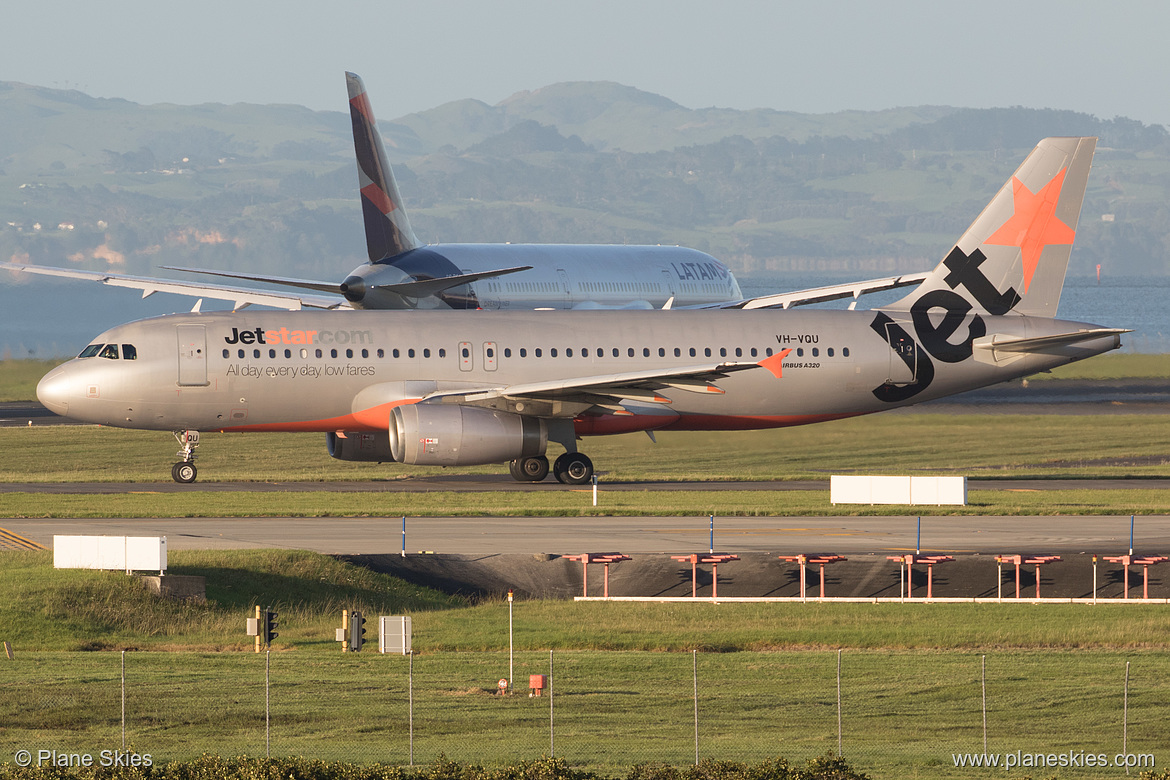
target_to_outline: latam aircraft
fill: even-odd
[[[196,479],[195,448],[201,431],[317,431],[326,433],[328,453],[341,460],[455,466],[508,462],[515,479],[535,481],[548,475],[550,442],[565,449],[551,467],[559,481],[576,485],[590,480],[594,465],[578,448],[579,437],[640,431],[757,429],[815,423],[896,408],[1038,372],[1117,348],[1124,330],[1055,319],[1096,141],[1095,137],[1043,139],[923,283],[893,305],[870,311],[793,309],[657,311],[369,311],[193,313],[152,318],[116,327],[98,336],[77,358],[50,371],[37,386],[38,399],[57,414],[110,426],[174,431],[183,448],[171,474],[180,483]]]
[[[236,311],[252,304],[284,309],[499,309],[682,308],[708,306],[737,308],[784,307],[832,300],[917,284],[925,274],[904,275],[745,299],[730,268],[710,255],[693,249],[671,246],[482,244],[421,244],[413,232],[362,80],[353,72],[346,75],[369,262],[352,270],[341,282],[325,281],[227,271],[163,266],[167,269],[299,288],[299,293],[70,269],[21,263],[2,263],[0,269],[95,281],[114,286],[143,290],[143,297],[162,292],[231,301]]]

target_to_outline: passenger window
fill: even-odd
[[[300,357],[303,359],[307,359],[309,354],[307,348],[301,348],[300,351]]]
[[[804,352],[803,348],[798,348],[796,352],[797,356],[798,357],[802,357],[804,356]]]
[[[413,359],[414,358],[416,353],[414,348],[410,348],[409,350],[408,348],[408,357]]]
[[[818,357],[819,355],[819,349],[817,348],[812,348],[812,349],[811,353],[813,357]]]
[[[827,351],[827,356],[829,357],[833,357],[834,355],[834,349],[832,348],[828,348]]]
[[[331,359],[332,358],[337,358],[338,356],[338,352],[336,348],[330,350]]]
[[[735,356],[738,357],[742,357],[742,348],[737,347],[735,350]]]
[[[758,353],[757,349],[753,347],[750,351],[750,355],[753,357],[757,357]]]
[[[643,348],[643,355],[644,357],[648,357],[650,356],[650,352],[649,348]]]
[[[846,347],[842,349],[842,353],[843,357],[849,357],[850,353],[848,348]]]
[[[243,359],[245,356],[245,352],[243,349],[239,349],[237,353],[238,354],[238,358]]]
[[[582,348],[581,352],[581,356],[584,357],[588,357],[588,348]]]
[[[525,358],[527,355],[527,349],[525,348],[520,348],[519,353],[520,358]]]
[[[618,348],[613,348],[612,351],[612,357],[616,358],[620,356],[620,353]],[[632,349],[631,351],[631,357],[632,355]],[[601,352],[599,349],[599,353]]]
[[[345,352],[347,358],[353,358],[354,354],[352,348],[347,348]]]
[[[135,346],[130,344],[122,344],[122,355],[124,360],[135,360],[137,357],[137,351]]]
[[[269,350],[269,358],[273,360],[276,356],[276,350],[271,348]]]
[[[712,356],[712,352],[710,348],[705,348],[704,350],[704,354],[707,358]]]
[[[108,344],[103,347],[98,356],[103,358],[112,359],[118,359],[119,356],[118,351],[118,346],[115,344]]]
[[[380,348],[379,348],[376,353],[378,358],[384,358],[385,354],[384,349]],[[318,356],[320,356],[320,350],[318,350]]]
[[[660,357],[665,357],[665,349],[660,347],[658,351],[659,358]]]
[[[464,347],[461,351],[461,356],[466,359],[470,357],[470,352],[468,348]]]
[[[635,352],[634,348],[630,347],[632,348],[628,348],[627,353],[628,357],[632,358],[635,356]]]
[[[696,349],[693,347],[689,349],[689,355],[692,357],[696,357],[697,355]]]
[[[504,357],[509,358],[510,358],[512,352],[510,348],[505,348],[504,353]]]
[[[78,358],[86,358],[95,356],[104,345],[98,344],[93,344],[86,347],[78,356]]]
[[[230,358],[230,350],[229,350],[225,348],[222,353],[223,358],[227,359]]]
[[[719,352],[721,357],[725,357],[727,356],[727,352],[726,348],[720,348]]]
[[[258,349],[254,349],[253,352],[253,356],[256,360],[257,359],[261,357],[261,351]]]
[[[675,357],[679,357],[681,356],[681,352],[680,348],[675,347],[677,348],[674,348],[674,355]]]
[[[361,351],[362,358],[367,358],[369,357],[369,353],[368,349],[363,348]]]
[[[430,358],[431,356],[431,352],[429,348],[424,348],[423,353],[423,357],[426,358]]]
[[[555,348],[551,348],[550,351],[550,356],[554,358],[558,356],[557,349]]]
[[[771,347],[767,348],[766,348],[765,352],[766,356],[770,357],[773,355],[773,351]]]
[[[495,357],[495,353],[493,348],[489,347],[486,351],[487,358],[491,358]]]
[[[284,352],[284,357],[289,360],[292,356],[291,350],[289,349],[285,349]]]
[[[542,349],[537,347],[534,351],[534,356],[538,358],[542,357]]]
[[[315,357],[319,359],[323,357],[323,350],[319,349],[315,349]]]

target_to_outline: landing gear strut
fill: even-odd
[[[553,466],[553,473],[557,480],[564,484],[579,485],[588,483],[593,475],[594,469],[592,462],[586,455],[578,452],[566,452],[557,458]]]
[[[194,462],[196,455],[194,450],[199,444],[200,435],[198,431],[188,430],[172,432],[176,439],[183,447],[176,455],[183,460],[174,464],[172,468],[172,478],[178,483],[191,483],[195,481],[198,473]]]

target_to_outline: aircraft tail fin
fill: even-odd
[[[421,246],[414,234],[404,208],[362,80],[358,75],[346,71],[346,76],[364,222],[370,263],[391,257]]]
[[[885,309],[927,314],[936,307],[953,313],[964,309],[997,314],[1012,312],[1030,316],[1055,317],[1066,274],[1097,138],[1089,137],[1043,138],[937,267],[910,295]]]

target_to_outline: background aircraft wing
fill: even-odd
[[[318,295],[307,295],[259,290],[251,288],[198,283],[175,280],[79,270],[37,265],[9,263],[0,263],[0,269],[98,282],[112,286],[142,290],[144,298],[156,292],[160,292],[231,301],[235,309],[241,309],[251,305],[262,305],[293,311],[305,308],[352,308],[348,302],[338,297]]]
[[[855,299],[864,294],[918,285],[928,276],[929,272],[923,272],[821,287],[757,297],[744,300],[675,308],[718,309],[734,308],[741,309],[774,308],[785,308],[853,297]]]

